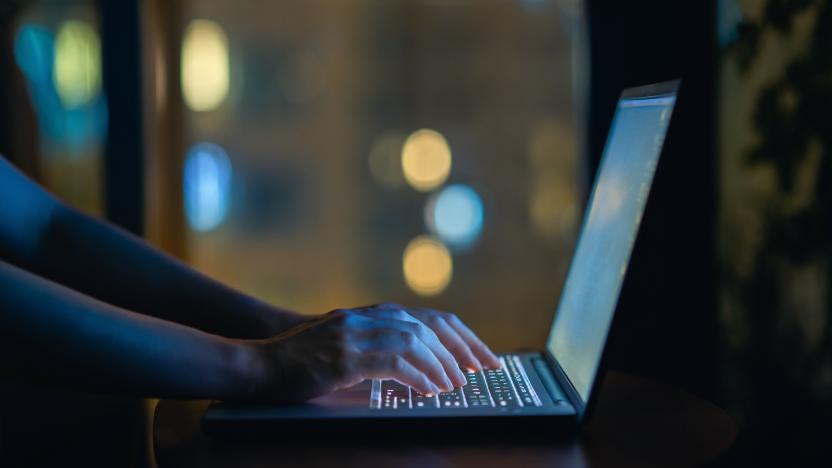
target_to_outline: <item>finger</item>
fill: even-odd
[[[447,349],[442,341],[437,337],[436,333],[417,318],[411,315],[407,310],[390,306],[381,306],[371,309],[363,309],[360,313],[383,321],[378,323],[416,334],[430,349],[442,365],[446,375],[454,387],[461,387],[468,383],[460,369],[460,364],[452,353]]]
[[[375,353],[368,353],[359,358],[360,373],[364,379],[385,379],[392,378],[396,380],[401,384],[410,386],[419,392],[426,395],[433,395],[439,393],[440,389],[431,382],[429,378],[410,363],[403,357],[395,354]]]
[[[364,334],[360,342],[359,349],[370,353],[394,353],[402,356],[416,368],[424,374],[438,387],[444,391],[451,391],[454,386],[441,362],[431,349],[413,331],[398,329],[394,323],[391,327],[378,329]]]
[[[461,367],[469,370],[476,371],[482,370],[483,366],[480,361],[476,358],[469,346],[449,323],[440,315],[436,311],[428,310],[417,312],[417,317],[426,316],[424,320],[435,332],[445,347],[450,351]]]
[[[489,368],[496,369],[501,367],[499,360],[495,354],[479,339],[473,331],[469,328],[455,315],[449,314],[446,318],[447,323],[454,329],[469,347],[478,360]]]

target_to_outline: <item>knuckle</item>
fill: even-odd
[[[353,310],[346,310],[343,315],[342,322],[344,326],[349,327],[354,327],[358,325],[361,320],[361,316]]]
[[[389,366],[391,371],[396,373],[400,373],[404,371],[405,367],[405,361],[401,356],[397,355],[392,355]]]
[[[400,339],[403,344],[408,348],[412,347],[416,343],[417,337],[413,332],[409,331],[401,331],[400,334]]]
[[[393,313],[393,317],[398,320],[401,320],[406,321],[410,319],[410,316],[405,310],[401,308],[397,308]]]
[[[440,326],[445,321],[441,314],[437,313],[430,313],[424,318],[424,322],[430,326]]]
[[[407,328],[409,333],[413,335],[415,339],[416,338],[423,339],[429,336],[430,331],[431,330],[424,325],[419,323],[408,322]]]

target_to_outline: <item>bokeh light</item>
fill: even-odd
[[[76,20],[70,20],[62,23],[58,29],[55,44],[53,75],[54,84],[61,101],[65,108],[70,109],[85,105],[92,101],[100,93],[101,81],[101,53],[99,36],[95,29],[88,23]]]
[[[187,29],[183,40],[181,69],[182,89],[183,97],[188,107],[195,111],[209,111],[217,108],[224,100],[228,94],[230,83],[229,56],[229,50],[227,37],[221,26],[212,21],[202,19],[192,20]]]
[[[531,224],[536,234],[553,245],[561,245],[563,241],[571,238],[577,226],[578,220],[579,191],[576,185],[578,177],[574,131],[570,123],[561,119],[545,118],[535,124],[529,136],[529,158],[531,173],[531,179],[529,185],[529,213]]]
[[[425,218],[428,228],[445,243],[454,248],[466,248],[471,246],[480,236],[483,224],[483,202],[475,190],[468,186],[460,184],[456,184],[445,187],[438,193],[432,196],[425,207]]]
[[[85,36],[90,31],[78,33],[79,27],[62,25],[63,33],[61,59],[57,58],[57,38],[44,25],[22,22],[18,30],[14,45],[15,60],[26,79],[32,104],[36,112],[41,147],[45,154],[82,159],[95,156],[107,132],[107,108],[105,96],[101,91],[100,78],[91,80],[98,83],[87,89],[88,77],[83,67],[72,71],[74,66],[85,62],[93,56],[98,56],[97,66],[100,75],[100,54],[83,52],[85,46],[78,46],[78,42],[84,43],[85,39],[78,40],[78,36]],[[67,63],[65,58],[73,55],[80,57]],[[59,66],[63,71],[59,74],[55,71]]]
[[[400,158],[405,138],[404,134],[393,131],[384,133],[377,137],[373,142],[370,149],[369,160],[369,165],[370,171],[375,181],[384,188],[389,189],[395,189],[404,186],[404,177]]]
[[[52,69],[54,37],[50,31],[41,25],[23,23],[20,27],[14,45],[14,51],[16,63],[28,80],[32,82],[44,82],[50,80],[50,70]]]
[[[423,296],[431,296],[439,294],[446,289],[452,279],[453,267],[452,259],[449,251],[442,243],[429,236],[419,236],[411,241],[405,249],[403,256],[403,274],[408,287],[416,293]]]
[[[452,162],[451,151],[446,139],[438,132],[428,129],[421,129],[411,134],[406,140],[402,149],[401,160],[402,169],[406,180],[415,189],[421,191],[430,191],[443,184],[450,174]]]
[[[231,180],[231,163],[225,151],[219,146],[209,143],[200,143],[190,148],[185,161],[183,186],[184,190],[184,203],[186,218],[190,227],[196,231],[209,231],[219,226],[224,219],[228,211]]]
[[[535,190],[530,200],[530,214],[533,226],[538,234],[546,239],[562,239],[570,236],[578,221],[578,202],[576,194],[571,186],[554,183],[547,185],[542,185]]]

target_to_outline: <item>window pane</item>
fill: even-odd
[[[65,2],[32,2],[18,17],[14,43],[15,60],[24,77],[35,116],[38,166],[41,182],[60,197],[73,205],[93,214],[101,214],[103,199],[101,171],[103,150],[107,123],[107,106],[101,83],[101,46],[94,3],[86,1],[69,1]]]
[[[581,77],[582,20],[578,1],[527,0],[388,1],[286,0],[280,2],[193,0],[187,4],[181,48],[181,82],[187,131],[182,187],[187,231],[187,258],[206,273],[277,304],[309,313],[388,300],[456,311],[497,348],[543,343],[570,255],[582,202],[577,117],[580,111],[575,77]]]

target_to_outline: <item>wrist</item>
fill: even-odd
[[[271,305],[255,299],[249,298],[252,302],[249,309],[253,311],[254,319],[254,327],[247,338],[254,339],[265,339],[281,333],[300,324],[309,319],[309,317],[293,312],[275,307]]]
[[[226,365],[227,373],[225,389],[222,393],[221,400],[254,400],[258,394],[258,389],[268,374],[267,363],[261,350],[262,346],[258,340],[241,340],[233,339],[227,341],[227,361]]]

